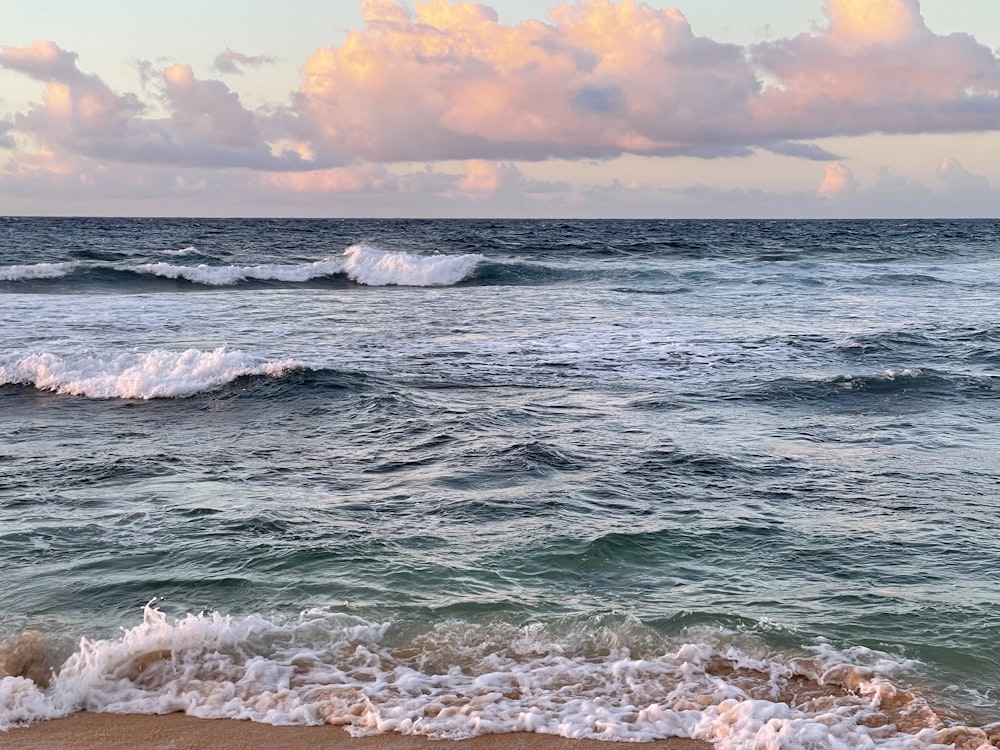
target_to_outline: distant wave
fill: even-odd
[[[129,269],[136,273],[186,280],[198,284],[212,286],[226,286],[252,280],[300,283],[319,278],[344,276],[356,283],[369,286],[449,286],[461,281],[472,273],[483,257],[477,254],[428,256],[399,252],[389,252],[364,244],[348,247],[341,256],[299,265],[216,266],[201,264],[196,266],[178,265],[164,262],[143,264]]]
[[[784,403],[852,400],[859,398],[888,397],[930,398],[955,397],[1000,398],[1000,376],[948,373],[930,369],[906,368],[901,370],[888,369],[878,373],[862,375],[838,375],[822,377],[783,378],[757,386],[748,395],[749,400]]]
[[[303,364],[289,360],[277,362],[263,361],[247,353],[222,347],[210,351],[192,349],[177,351],[157,349],[144,353],[124,353],[105,356],[92,354],[64,355],[52,353],[36,353],[8,361],[0,360],[0,385],[24,384],[42,390],[97,399],[135,399],[180,398],[219,388],[241,377],[257,375],[277,378],[289,371],[302,368]]]
[[[230,286],[247,280],[276,281],[298,283],[321,277],[335,275],[341,271],[342,264],[332,260],[324,260],[302,265],[214,266],[203,264],[195,266],[176,265],[164,262],[143,264],[127,269],[138,274],[146,274],[171,279],[184,279],[193,283],[208,286]]]
[[[203,256],[194,246],[164,252],[179,259],[133,264],[90,262],[46,263],[0,267],[0,282],[9,282],[15,290],[25,288],[35,291],[56,292],[99,289],[128,292],[163,289],[182,291],[184,286],[218,288],[258,285],[274,286],[303,285],[342,288],[355,285],[374,287],[445,287],[461,284],[497,286],[541,285],[591,277],[602,272],[592,267],[567,267],[517,259],[489,259],[480,254],[428,255],[386,250],[367,244],[349,246],[341,255],[309,262],[244,265],[190,264],[180,261],[179,256]]]
[[[71,263],[40,263],[36,264],[0,266],[0,281],[13,281],[61,278],[70,273],[77,264]]]

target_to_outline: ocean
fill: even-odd
[[[356,735],[397,732],[447,739],[516,731],[635,741],[688,736],[726,748],[982,748],[1000,735],[1000,221],[585,221],[60,219],[6,218],[0,229],[0,730],[77,712],[171,713],[282,724],[337,724]]]

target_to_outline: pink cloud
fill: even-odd
[[[77,54],[63,50],[51,41],[40,41],[25,47],[0,46],[0,63],[4,67],[22,72],[38,80],[49,82],[55,81],[64,82],[87,77],[76,68]]]
[[[299,193],[373,193],[392,192],[399,189],[398,179],[380,164],[367,163],[351,166],[304,172],[282,173],[269,173],[262,176],[260,184],[264,187]]]
[[[176,64],[163,70],[163,92],[172,112],[172,123],[178,131],[197,138],[200,142],[222,148],[247,149],[258,145],[259,137],[258,126],[252,113],[243,107],[238,96],[219,80],[197,80],[190,65]]]
[[[26,47],[17,48],[8,46],[0,47],[0,66],[23,73],[46,84],[43,102],[32,106],[28,112],[15,115],[11,129],[35,133],[45,142],[67,142],[90,139],[97,141],[122,136],[127,129],[130,119],[145,109],[134,95],[118,96],[96,76],[84,74],[76,66],[77,55],[60,48],[52,42],[42,41]]]
[[[609,158],[624,154],[713,157],[744,156],[759,148],[792,157],[829,162],[838,158],[808,140],[836,135],[1000,130],[1000,56],[967,34],[937,35],[925,25],[917,0],[824,0],[825,20],[807,33],[745,48],[698,35],[681,12],[633,0],[581,0],[553,6],[546,19],[503,25],[492,7],[463,0],[426,0],[409,7],[396,0],[362,0],[364,27],[348,33],[341,44],[317,50],[303,63],[301,85],[283,106],[253,110],[224,81],[202,78],[185,62],[159,70],[143,64],[144,96],[113,91],[100,77],[80,71],[76,54],[47,41],[20,48],[0,48],[0,65],[45,84],[41,100],[0,125],[0,146],[30,141],[39,149],[109,162],[285,172],[316,171],[315,190],[332,190],[359,171],[335,171],[359,163],[466,161],[461,191],[486,194],[512,186],[523,191],[540,187],[511,175],[514,160]],[[216,60],[216,68],[225,73],[271,61],[226,49]],[[288,180],[289,191],[309,180]]]
[[[321,49],[306,62],[299,100],[301,114],[328,150],[380,161],[425,159],[599,157],[630,153],[730,153],[744,144],[732,143],[731,132],[745,119],[746,103],[759,86],[739,47],[696,36],[677,10],[656,10],[642,2],[599,0],[555,7],[550,13],[551,22],[528,21],[512,26],[500,24],[494,11],[476,3],[435,1],[416,4],[412,13],[392,1],[364,2],[365,28],[350,33],[341,47]]]
[[[857,183],[851,170],[847,167],[840,163],[827,163],[824,176],[819,189],[820,195],[831,199],[842,197],[846,195],[851,196],[857,193]]]
[[[901,133],[953,132],[1000,129],[1000,57],[967,34],[936,35],[924,25],[917,0],[826,0],[828,24],[818,32],[761,44],[752,50],[754,60],[775,83],[754,100],[752,111],[758,128],[784,131],[791,138],[811,138],[836,135],[856,135],[874,132]]]
[[[514,165],[510,164],[499,165],[482,160],[470,160],[465,163],[465,173],[458,185],[463,192],[487,194],[497,192],[506,184],[514,183],[520,177],[520,173]]]
[[[535,21],[503,26],[491,9],[473,2],[418,1],[412,12],[392,0],[364,2],[365,28],[350,33],[342,46],[321,49],[306,62],[297,108],[323,152],[372,160],[601,158],[623,154],[718,156],[744,155],[754,147],[808,159],[830,160],[834,155],[798,139],[873,132],[928,132],[1000,128],[1000,58],[969,35],[938,36],[926,28],[916,0],[826,0],[827,23],[813,32],[744,49],[698,36],[677,9],[659,10],[635,0],[587,0],[553,7],[547,24]]]
[[[77,55],[45,40],[23,48],[0,47],[0,65],[47,83],[42,100],[15,116],[7,129],[32,137],[39,148],[64,151],[68,154],[115,162],[217,167],[245,167],[264,170],[299,170],[316,166],[303,160],[296,150],[274,154],[265,134],[272,116],[255,114],[243,106],[238,96],[220,81],[198,79],[188,64],[173,65],[160,72],[153,87],[169,113],[167,117],[146,117],[147,108],[135,94],[117,94],[97,76],[83,73],[76,65]],[[146,66],[143,71],[147,78],[153,74]]]
[[[509,162],[494,162],[476,159],[464,161],[464,173],[455,185],[461,192],[472,195],[487,195],[494,196],[499,193],[551,193],[569,190],[570,186],[563,182],[544,181],[532,179],[525,175],[516,165]]]

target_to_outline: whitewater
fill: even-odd
[[[163,714],[293,725],[333,724],[356,736],[401,732],[448,740],[513,731],[633,742],[685,736],[728,748],[991,748],[1000,739],[1000,468],[1000,315],[1000,226],[995,222],[299,221],[143,219],[0,219],[0,568],[0,731],[80,712]]]

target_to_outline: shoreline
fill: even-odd
[[[438,740],[419,735],[385,734],[355,739],[339,726],[279,726],[232,719],[200,719],[177,713],[164,715],[114,714],[81,712],[67,717],[42,721],[0,733],[0,744],[7,750],[185,750],[262,750],[274,748],[293,747],[297,750],[508,750],[608,750],[614,742],[592,739],[570,739],[554,735],[530,733],[490,734],[462,740]],[[714,750],[710,743],[691,739],[671,738],[640,744],[653,750]]]

